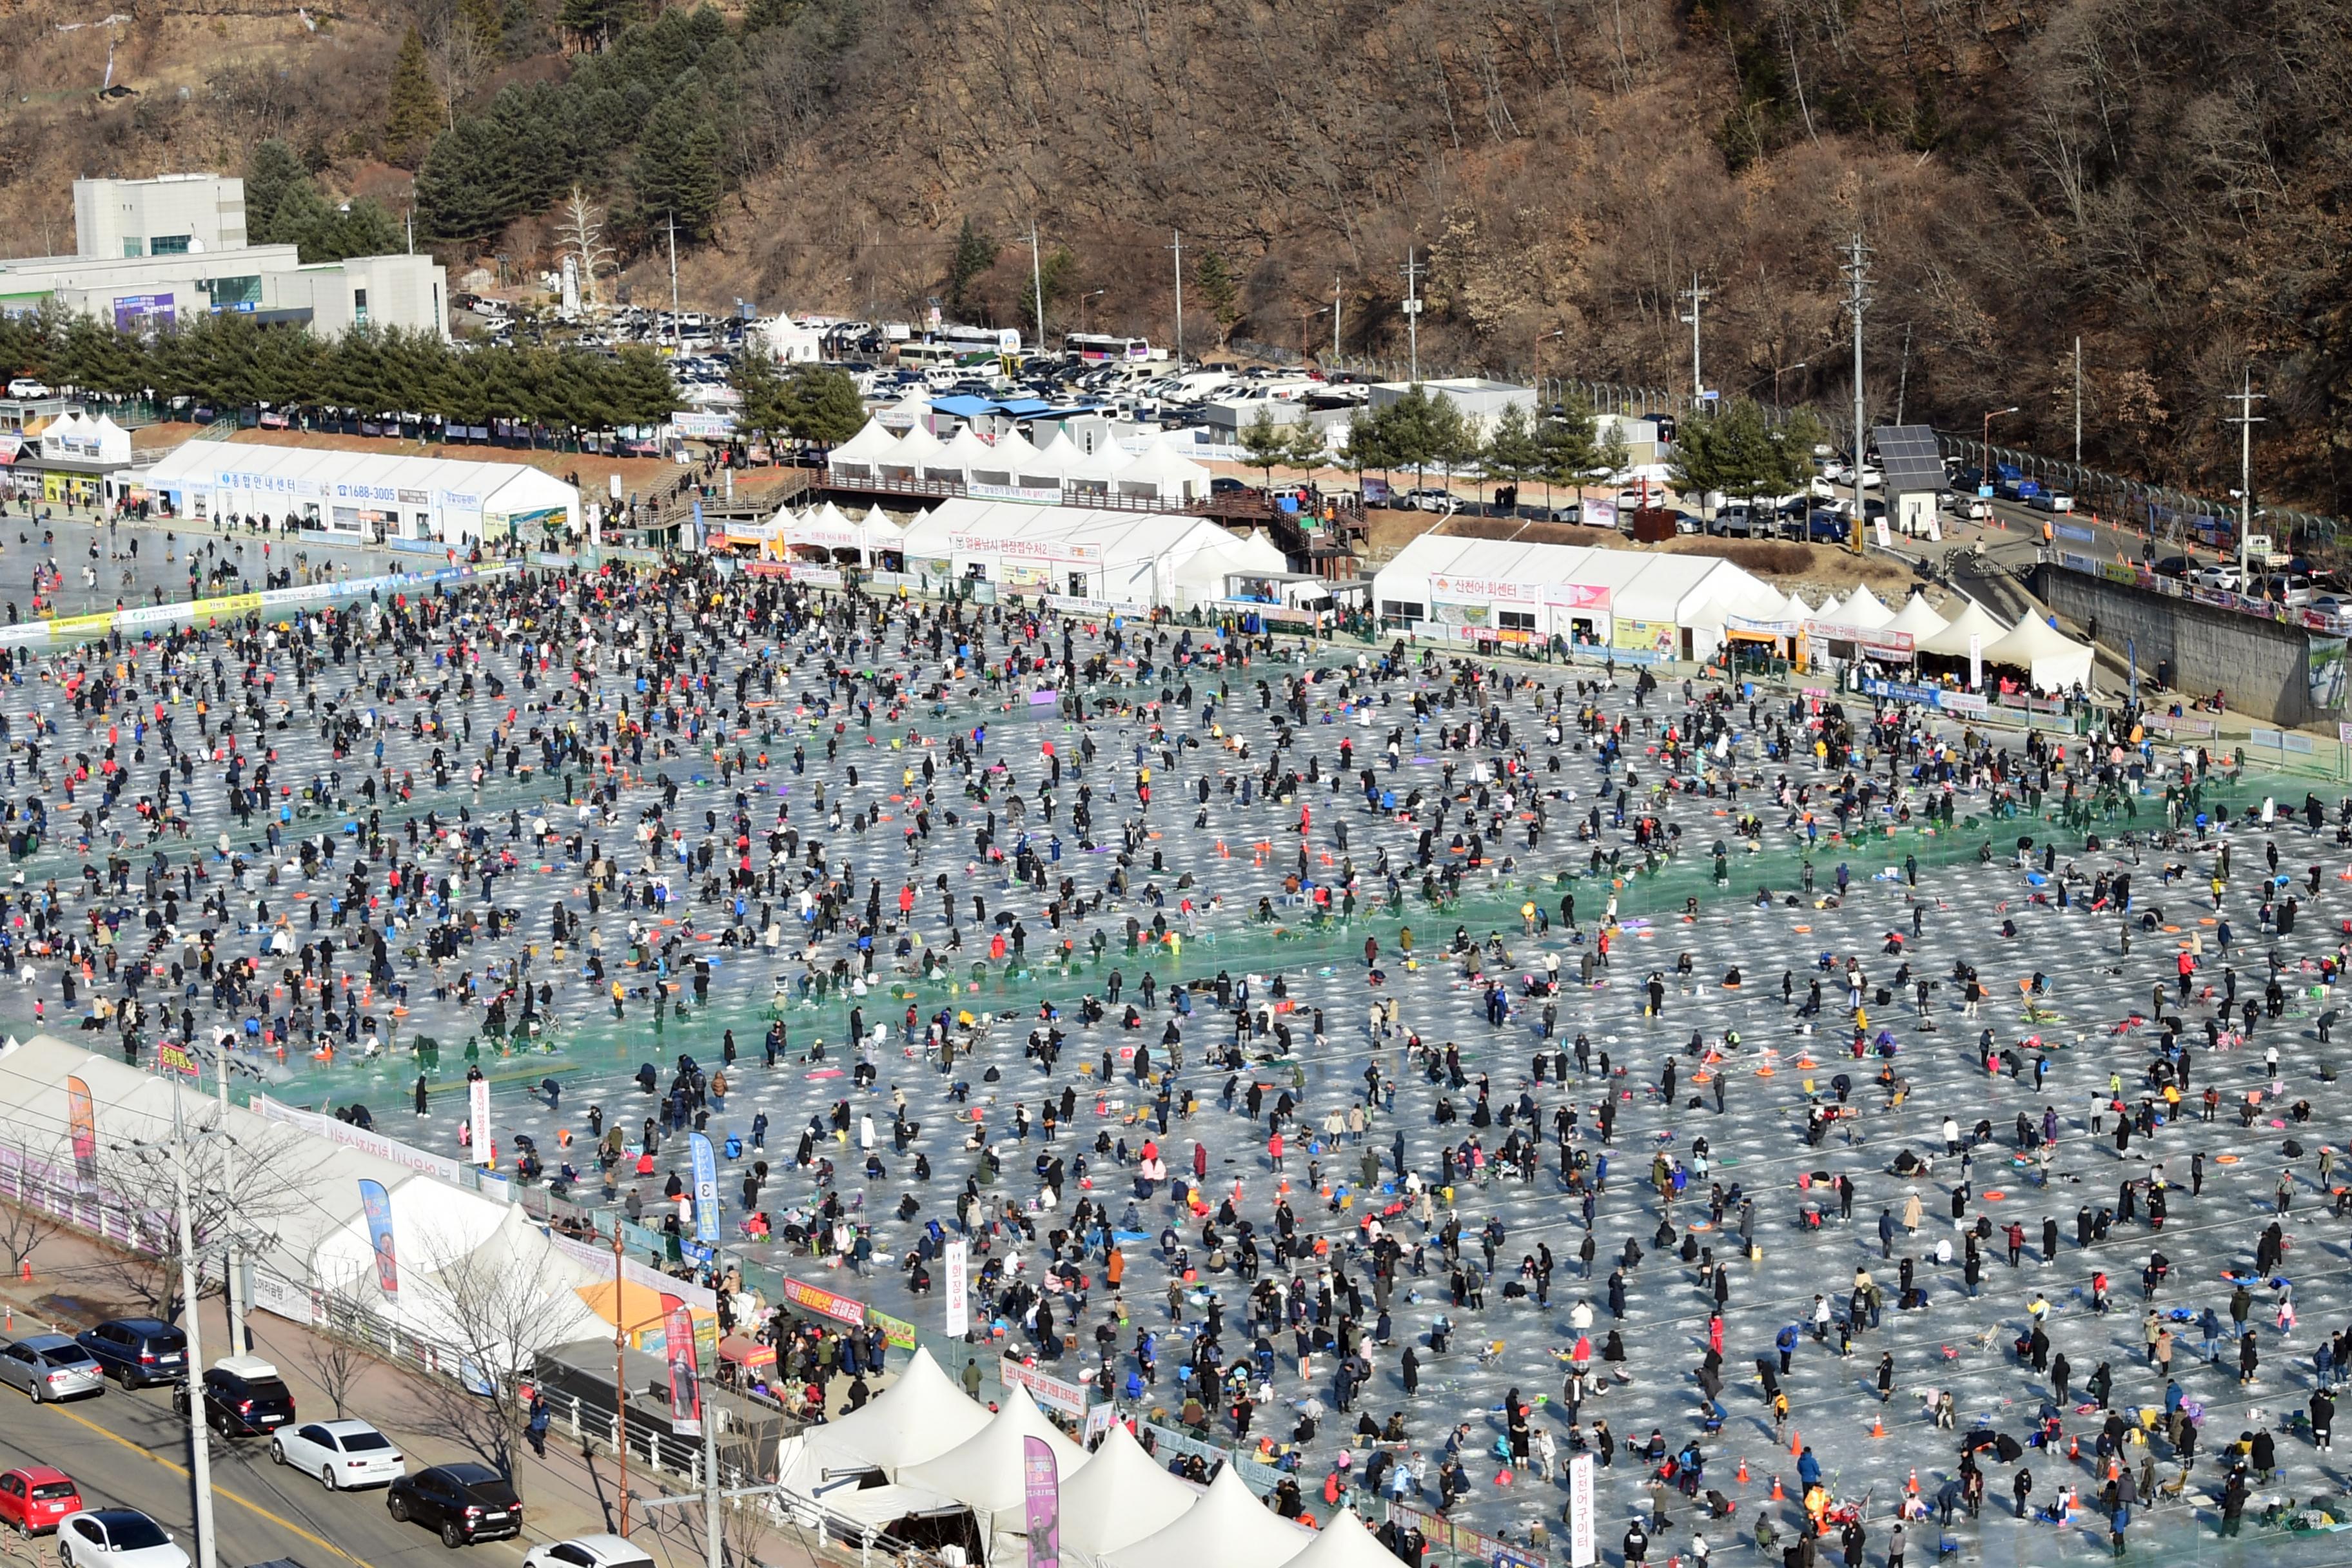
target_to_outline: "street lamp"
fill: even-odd
[[[1091,317],[1091,300],[1106,293],[1107,289],[1098,288],[1082,296],[1080,302],[1084,311],[1085,330],[1090,333],[1092,329]]]

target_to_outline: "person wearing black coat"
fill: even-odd
[[[2315,1446],[2322,1451],[2329,1450],[2335,1405],[2332,1395],[2323,1387],[2313,1394],[2309,1402],[2309,1413]]]

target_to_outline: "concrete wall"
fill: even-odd
[[[2171,688],[2201,698],[2221,689],[2232,711],[2290,727],[2329,716],[2314,712],[2309,700],[2308,637],[2302,630],[2044,563],[2032,572],[2032,590],[2057,613],[2084,627],[2100,646],[2124,658],[2129,646],[2143,680],[2153,682],[2166,665]]]

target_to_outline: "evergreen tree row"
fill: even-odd
[[[634,344],[614,353],[532,346],[458,348],[428,332],[362,328],[328,342],[297,328],[262,325],[234,312],[194,317],[150,333],[121,330],[99,318],[48,310],[31,316],[0,317],[0,364],[96,395],[192,399],[225,409],[259,405],[349,408],[366,415],[399,412],[476,426],[510,417],[557,429],[603,430],[624,425],[665,423],[677,406],[676,388],[667,365],[652,349]]]

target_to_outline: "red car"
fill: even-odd
[[[77,1485],[65,1472],[45,1465],[16,1468],[0,1475],[0,1522],[14,1525],[21,1534],[53,1533],[61,1520],[85,1507]]]

